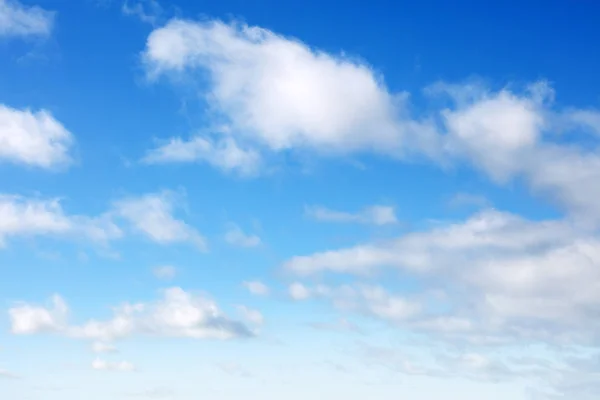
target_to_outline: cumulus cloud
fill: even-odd
[[[205,296],[187,292],[180,288],[174,287],[164,290],[162,299],[152,303],[127,303],[115,308],[113,318],[103,321],[92,319],[81,325],[69,325],[66,320],[67,306],[59,296],[53,297],[53,308],[45,308],[27,304],[23,304],[10,309],[12,332],[16,334],[31,334],[45,332],[56,332],[70,337],[98,341],[103,345],[93,345],[96,350],[110,350],[109,344],[114,340],[138,334],[173,337],[187,337],[199,339],[228,339],[253,336],[252,332],[242,323],[227,317],[217,306],[215,302]]]
[[[396,216],[394,207],[379,205],[373,205],[366,208],[357,213],[352,213],[332,210],[321,206],[313,206],[305,208],[305,214],[315,220],[329,222],[350,222],[377,225],[379,226],[391,224],[396,224],[398,221]]]
[[[174,193],[167,191],[148,194],[137,197],[130,197],[122,199],[114,203],[113,207],[113,211],[117,216],[126,220],[132,227],[134,231],[143,235],[155,242],[161,244],[184,243],[189,243],[201,250],[206,250],[207,246],[205,238],[196,230],[181,220],[174,217],[174,210],[179,205],[179,199]]]
[[[36,6],[29,7],[22,4],[16,0],[0,0],[0,37],[48,36],[52,30],[54,22],[54,12],[48,11]]]
[[[54,169],[66,166],[72,162],[70,151],[74,142],[73,135],[58,121],[53,117],[51,113],[45,110],[34,112],[28,109],[22,110],[11,108],[0,104],[0,161],[48,169]],[[1,14],[2,0],[0,0],[0,33],[2,25]]]
[[[105,244],[111,240],[122,237],[122,231],[111,219],[107,214],[96,217],[91,217],[79,215],[69,215],[64,212],[59,199],[26,198],[21,196],[0,194],[0,247],[6,246],[6,238],[14,237],[53,236],[77,238],[82,237],[97,243]]]
[[[147,164],[187,163],[196,162],[203,162],[227,172],[231,172],[243,176],[253,176],[257,174],[261,165],[261,158],[260,153],[253,149],[249,148],[241,147],[236,140],[230,137],[214,140],[208,137],[196,136],[187,141],[180,138],[172,138],[166,143],[156,148],[149,151],[142,161]]]
[[[600,187],[597,183],[600,178],[600,156],[597,123],[600,113],[593,110],[570,110],[563,112],[552,107],[553,89],[544,81],[532,84],[522,93],[516,93],[506,88],[495,93],[485,88],[460,85],[437,85],[435,92],[447,92],[454,101],[454,106],[441,112],[442,120],[446,130],[444,149],[445,153],[459,160],[465,160],[485,172],[498,183],[505,183],[514,179],[522,179],[534,192],[562,207],[570,215],[593,225],[600,223],[600,205],[596,200],[600,194]],[[573,133],[592,134],[592,143],[582,147],[575,142],[568,144],[555,141],[559,134],[567,137]]]
[[[126,361],[116,362],[110,362],[105,360],[99,359],[95,359],[92,363],[92,367],[94,370],[109,371],[119,371],[123,372],[130,371],[135,371],[135,366],[131,363]]]
[[[258,281],[247,281],[242,284],[246,287],[246,288],[251,294],[260,296],[264,296],[269,295],[270,291],[269,287],[262,282]]]
[[[229,244],[240,247],[255,247],[261,245],[261,239],[257,235],[247,234],[237,225],[231,225],[225,235],[225,239]]]
[[[518,339],[570,343],[598,341],[600,329],[591,316],[600,309],[600,239],[566,220],[530,221],[511,214],[487,209],[460,223],[453,223],[427,231],[411,233],[387,242],[365,244],[350,248],[293,258],[284,265],[287,270],[302,274],[314,274],[320,272],[355,274],[371,273],[384,268],[395,268],[423,282],[430,288],[444,289],[444,296],[423,310],[421,317],[411,322],[411,327],[443,335],[466,338],[470,340],[503,341]],[[386,320],[390,319],[384,311],[372,314]],[[440,308],[453,309],[452,313],[433,312]],[[315,293],[297,289],[304,298]]]
[[[308,148],[323,154],[336,154],[367,150],[399,155],[407,149],[418,149],[426,153],[433,149],[435,139],[433,125],[406,119],[403,105],[406,95],[390,93],[379,75],[365,63],[340,55],[334,55],[315,50],[296,40],[284,37],[268,30],[234,23],[228,24],[218,21],[197,22],[175,19],[153,31],[148,38],[144,58],[149,74],[155,77],[162,74],[192,74],[197,70],[208,73],[209,85],[206,97],[215,118],[225,121],[232,135],[273,151],[280,151],[300,147]]]
[[[54,295],[51,300],[50,307],[37,306],[23,303],[15,306],[9,309],[9,315],[12,333],[19,335],[26,335],[47,332],[61,332],[66,326],[66,321],[68,313],[68,307],[62,298],[58,295]]]

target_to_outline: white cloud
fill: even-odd
[[[521,178],[536,193],[563,207],[570,215],[592,224],[600,224],[600,203],[596,201],[600,193],[600,186],[596,184],[600,179],[600,144],[597,139],[599,114],[592,110],[570,110],[566,112],[557,111],[552,108],[553,90],[544,82],[538,82],[529,86],[525,93],[516,94],[507,89],[495,93],[482,87],[475,89],[469,86],[451,85],[438,85],[438,91],[446,91],[455,99],[455,108],[442,111],[443,121],[447,129],[445,152],[459,159],[465,159],[484,171],[497,182],[505,183],[512,179]],[[558,134],[568,136],[575,132],[586,134],[592,133],[592,143],[585,146],[576,143],[562,144],[555,141]]]
[[[54,295],[51,300],[51,307],[34,306],[27,304],[19,304],[9,309],[9,316],[11,324],[11,332],[18,335],[25,335],[46,332],[59,332],[65,328],[68,311],[68,307],[62,298],[58,295]]]
[[[264,317],[261,312],[257,310],[251,309],[245,306],[237,306],[238,310],[244,319],[251,323],[255,325],[262,325],[264,322]]]
[[[307,299],[311,297],[311,293],[310,292],[303,284],[296,282],[292,284],[289,287],[288,291],[291,298],[295,300],[303,300]]]
[[[53,297],[53,308],[40,307],[27,304],[21,304],[10,309],[11,329],[14,334],[30,334],[48,332],[54,332],[75,338],[93,340],[100,343],[93,345],[94,350],[108,351],[112,349],[110,344],[113,340],[139,334],[173,337],[187,337],[199,339],[219,339],[224,340],[239,337],[247,337],[255,335],[242,323],[228,318],[217,306],[215,302],[202,295],[195,295],[177,287],[163,290],[163,298],[152,303],[125,304],[115,308],[113,318],[106,321],[92,319],[82,325],[68,325],[67,320],[67,306],[59,296]],[[248,315],[256,322],[258,314],[249,311]]]
[[[74,142],[73,135],[47,111],[43,110],[36,112],[14,109],[0,104],[0,161],[8,162],[49,169],[63,167],[71,163],[72,159],[69,153]],[[2,4],[0,0],[0,14]]]
[[[132,363],[124,361],[118,362],[110,362],[105,360],[99,359],[95,359],[92,363],[92,367],[94,370],[109,371],[123,371],[121,372],[130,371],[135,371],[135,367]]]
[[[131,197],[122,199],[114,203],[114,213],[120,217],[128,221],[136,232],[140,233],[157,243],[164,244],[181,243],[186,242],[192,244],[201,250],[206,250],[206,240],[200,233],[183,221],[175,218],[173,214],[174,210],[179,204],[179,199],[174,193],[166,191],[162,191],[164,192],[148,194],[138,197]]]
[[[379,205],[374,205],[365,208],[357,213],[351,213],[332,210],[319,206],[306,207],[305,210],[306,215],[316,220],[330,222],[352,222],[376,225],[380,226],[390,224],[396,224],[398,221],[395,212],[394,207]]]
[[[138,17],[142,22],[154,25],[158,22],[164,12],[163,8],[157,0],[136,0],[138,1],[125,0],[121,8],[123,14],[126,15]]]
[[[325,272],[352,274],[372,273],[384,267],[396,268],[427,284],[428,288],[444,289],[446,296],[435,301],[443,307],[454,310],[451,314],[435,312],[426,306],[421,318],[411,322],[411,327],[450,336],[461,336],[470,340],[503,341],[519,338],[526,338],[552,342],[583,343],[587,341],[600,341],[600,327],[591,316],[600,310],[600,239],[582,228],[565,221],[529,221],[513,215],[496,211],[484,211],[463,222],[435,228],[429,231],[411,233],[392,241],[360,245],[356,247],[293,258],[284,265],[287,270],[302,274]],[[374,291],[370,298],[362,294],[367,305],[370,300],[381,299],[383,306],[371,309],[371,314],[390,321],[396,310],[393,302],[387,302],[384,294]],[[295,298],[314,296],[314,292],[298,284],[294,289]]]
[[[116,347],[113,344],[99,341],[93,342],[91,350],[95,353],[114,353],[118,352]]]
[[[175,267],[168,265],[166,266],[162,266],[156,267],[153,269],[153,273],[156,278],[160,279],[169,280],[175,277],[177,270]]]
[[[204,162],[223,171],[236,173],[242,176],[252,176],[257,174],[261,164],[261,155],[256,151],[249,148],[242,148],[235,139],[230,137],[213,140],[206,137],[196,136],[186,142],[180,138],[171,138],[168,143],[149,151],[142,161],[149,164],[183,163],[200,162]]]
[[[239,226],[235,225],[231,225],[229,229],[225,235],[225,239],[229,244],[240,247],[255,247],[261,245],[261,238],[255,235],[246,234]]]
[[[408,120],[403,105],[406,95],[390,93],[380,77],[366,64],[342,55],[337,56],[314,50],[299,41],[281,36],[262,28],[214,21],[196,22],[175,19],[150,33],[144,57],[149,74],[155,77],[161,74],[184,74],[197,69],[207,72],[210,86],[204,95],[216,120],[224,120],[230,129],[229,134],[275,151],[302,147],[311,149],[323,154],[335,154],[366,150],[401,156],[407,150],[418,149],[427,153],[433,150],[437,139],[433,125]]]
[[[394,322],[400,321],[404,321],[420,313],[421,309],[421,305],[415,301],[388,293],[383,287],[368,285],[345,285],[338,287],[332,287],[325,285],[319,285],[313,288],[309,288],[300,283],[296,282],[289,286],[289,294],[295,300],[305,300],[311,298],[321,298],[329,300],[338,309],[344,311],[356,312],[364,315],[371,316]]]
[[[265,296],[269,294],[270,292],[269,287],[263,283],[259,281],[247,281],[243,283],[243,284],[251,294],[257,295],[260,296]]]
[[[0,37],[48,36],[52,29],[54,22],[54,12],[48,11],[36,6],[28,7],[15,0],[0,0]]]
[[[58,199],[25,198],[20,196],[0,194],[0,247],[5,246],[7,238],[15,236],[25,237],[30,236],[64,236],[74,238],[82,237],[97,243],[104,244],[111,240],[122,237],[122,233],[119,227],[115,225],[108,215],[104,215],[97,217],[92,217],[65,214]]]

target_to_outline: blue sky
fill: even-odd
[[[0,0],[0,307],[0,392],[10,399],[237,399],[248,396],[264,399],[524,399],[592,399],[600,389],[600,324],[600,145],[600,56],[593,48],[600,35],[597,18],[600,7],[592,1],[414,2],[325,2],[227,1],[211,2],[136,0]]]

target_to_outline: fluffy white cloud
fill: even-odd
[[[406,94],[390,94],[380,77],[366,64],[342,55],[337,56],[314,50],[299,41],[281,36],[266,29],[216,21],[196,22],[176,19],[150,33],[144,57],[150,75],[192,73],[196,69],[208,72],[209,84],[206,99],[216,119],[224,120],[230,129],[230,134],[276,151],[300,147],[309,148],[323,154],[335,154],[366,150],[399,155],[409,148],[427,152],[434,148],[436,137],[433,125],[420,123],[406,118],[403,104]]]
[[[77,215],[69,215],[64,212],[58,199],[25,198],[20,196],[0,194],[0,247],[5,246],[7,238],[17,236],[63,236],[75,238],[83,237],[98,243],[106,243],[111,240],[120,238],[123,233],[107,214],[97,217],[92,217]]]
[[[225,235],[225,239],[229,244],[240,247],[255,247],[261,245],[261,239],[256,235],[246,234],[239,226],[235,225],[231,225],[229,229]]]
[[[305,207],[305,213],[310,217],[320,221],[333,222],[352,222],[377,225],[382,226],[380,225],[394,224],[398,222],[395,212],[394,207],[379,205],[373,205],[366,208],[357,213],[352,213],[332,210],[319,206]]]
[[[247,281],[243,283],[243,284],[251,294],[262,296],[267,296],[270,292],[269,287],[263,283],[259,281]]]
[[[411,322],[411,327],[445,335],[466,337],[470,340],[504,341],[516,338],[581,343],[600,340],[600,326],[592,316],[600,310],[600,239],[586,230],[567,221],[529,221],[513,215],[496,211],[484,211],[463,222],[405,235],[392,241],[362,245],[357,247],[293,258],[284,265],[287,270],[302,274],[325,272],[356,274],[372,273],[383,267],[396,268],[427,284],[429,288],[443,289],[444,295],[424,309],[421,318]],[[381,308],[371,314],[390,321],[394,307]],[[315,293],[300,285],[294,289],[297,297],[305,298]],[[452,309],[452,313],[432,312],[439,308]]]
[[[446,153],[461,160],[466,160],[484,171],[497,182],[504,183],[512,179],[521,178],[536,193],[563,207],[570,215],[592,224],[600,224],[600,203],[596,200],[600,194],[600,143],[598,139],[600,114],[593,110],[572,110],[564,112],[554,110],[552,106],[553,92],[546,82],[539,82],[529,86],[525,93],[517,94],[507,89],[495,92],[479,87],[452,85],[438,85],[435,91],[449,93],[455,102],[454,108],[442,111],[442,120],[447,130],[444,147]],[[578,145],[577,141],[567,144],[555,141],[559,134],[567,137],[573,133],[593,134],[592,141],[584,146]]]
[[[92,367],[94,370],[109,371],[134,371],[135,367],[132,363],[124,361],[118,362],[110,362],[105,360],[99,359],[95,359],[92,363]]]
[[[52,30],[54,19],[54,12],[48,11],[36,6],[28,7],[15,0],[0,0],[0,37],[48,36]]]
[[[175,218],[173,214],[175,209],[179,204],[179,199],[174,193],[166,191],[162,191],[164,192],[148,194],[138,197],[131,197],[122,199],[114,203],[113,212],[118,216],[126,220],[131,224],[133,230],[147,237],[154,242],[162,244],[167,244],[187,242],[192,244],[201,250],[206,250],[207,245],[204,237],[197,231],[183,221]]]
[[[162,266],[156,267],[153,269],[153,273],[156,278],[161,279],[168,280],[174,278],[177,272],[177,270],[175,267],[167,265],[168,266]]]
[[[250,148],[243,148],[234,139],[230,137],[213,140],[207,137],[196,136],[186,141],[179,138],[171,138],[167,143],[148,152],[142,161],[148,164],[182,163],[199,162],[203,162],[227,172],[233,172],[243,176],[252,176],[258,173],[259,168],[261,164],[261,157],[258,152]]]
[[[54,295],[51,300],[51,307],[47,307],[35,306],[27,304],[19,304],[9,309],[9,316],[11,324],[11,330],[13,334],[24,335],[46,332],[58,332],[62,330],[66,327],[66,322],[68,311],[68,307],[62,298],[58,295]]]
[[[14,109],[0,104],[0,161],[33,166],[43,168],[53,168],[64,167],[73,161],[69,153],[74,141],[72,134],[47,111],[43,110],[36,112]],[[1,10],[2,4],[0,0],[0,29],[1,27]]]
[[[66,320],[67,306],[59,296],[53,297],[53,309],[24,304],[10,308],[9,313],[11,320],[12,332],[16,334],[31,334],[43,332],[54,332],[75,338],[94,340],[101,343],[93,346],[94,351],[108,351],[113,349],[109,343],[116,339],[122,338],[137,334],[174,337],[187,337],[199,339],[229,339],[237,337],[247,337],[255,335],[242,323],[228,318],[217,306],[215,302],[202,295],[195,295],[177,287],[163,290],[163,298],[152,303],[125,304],[115,308],[113,318],[107,321],[91,320],[82,325],[69,325]],[[255,321],[257,314],[251,314]]]

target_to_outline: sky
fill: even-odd
[[[14,400],[238,399],[520,400],[595,399],[600,389],[600,103],[599,3],[589,0],[362,2],[243,0],[198,1],[136,0],[0,0],[0,397]]]

